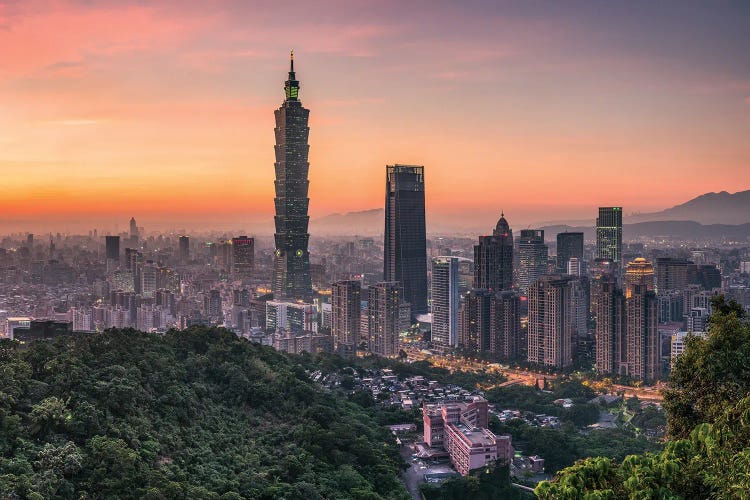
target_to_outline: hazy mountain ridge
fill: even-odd
[[[733,238],[746,239],[750,223],[750,189],[731,194],[726,191],[715,193],[706,193],[684,203],[659,212],[625,215],[624,239],[659,236],[695,238]],[[332,214],[311,220],[310,231],[317,234],[349,234],[372,235],[382,234],[384,226],[384,210],[379,208]],[[563,232],[567,227],[569,231],[583,231],[586,235],[586,239],[594,239],[595,215],[590,221],[581,219],[550,221],[539,223],[528,227],[540,227],[552,234]],[[428,217],[428,233],[438,233],[456,231],[469,232],[482,231],[482,227],[472,228],[470,220],[460,227],[447,221],[436,220]]]
[[[705,193],[682,204],[657,212],[641,214],[634,214],[625,218],[631,223],[653,221],[695,221],[705,225],[714,224],[741,224],[750,223],[750,190],[730,193],[726,191]]]
[[[310,221],[311,233],[317,233],[378,234],[382,233],[384,226],[384,209],[380,208],[366,210],[332,214],[319,218]]]

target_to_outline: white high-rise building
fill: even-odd
[[[458,277],[458,257],[441,256],[432,260],[431,302],[432,312],[432,341],[438,345],[456,347],[458,346],[458,318],[459,300]]]

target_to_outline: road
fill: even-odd
[[[401,478],[407,489],[414,500],[421,500],[421,496],[419,490],[419,484],[423,482],[423,475],[426,468],[420,460],[413,459],[411,456],[413,450],[410,445],[402,445],[400,451],[402,458],[411,466],[405,471],[401,473]]]
[[[491,371],[495,370],[508,378],[508,382],[498,385],[504,387],[521,384],[533,387],[539,379],[555,380],[558,376],[522,369],[502,368],[498,365],[470,358],[434,356],[427,355],[418,349],[404,347],[408,357],[411,361],[428,360],[436,366],[446,368],[450,370],[457,370],[473,372],[482,371]],[[657,402],[663,400],[661,390],[665,387],[661,383],[654,386],[636,388],[629,386],[614,384],[610,386],[608,393],[624,393],[626,398],[636,396],[640,399]]]

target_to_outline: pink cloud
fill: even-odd
[[[91,7],[69,2],[55,2],[41,9],[33,2],[13,4],[14,11],[10,12],[9,4],[0,4],[0,26],[6,26],[5,30],[0,30],[0,57],[6,75],[22,76],[41,70],[50,70],[68,69],[88,58],[98,58],[136,51],[151,51],[176,47],[188,40],[195,34],[212,27],[216,19],[210,16],[190,17],[180,16],[178,12],[171,12],[167,16],[157,8],[149,5]]]

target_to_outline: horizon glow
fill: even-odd
[[[310,110],[310,217],[383,207],[385,164],[399,163],[425,165],[428,224],[461,225],[468,215],[490,229],[503,209],[514,228],[540,220],[594,219],[597,205],[623,205],[625,214],[661,210],[710,191],[750,189],[746,173],[750,164],[750,7],[690,2],[631,2],[619,5],[580,1],[563,6],[541,2],[345,2],[327,2],[325,6],[279,2],[218,2],[0,1],[0,166],[5,176],[0,221],[6,229],[124,227],[131,214],[148,227],[271,227],[273,210],[273,110],[282,103],[290,48],[294,50],[302,104]]]

